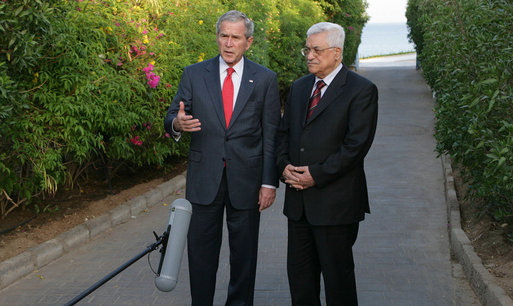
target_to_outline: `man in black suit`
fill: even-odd
[[[377,119],[377,88],[373,83],[346,68],[342,63],[343,46],[345,36],[343,28],[336,24],[324,22],[313,25],[307,32],[306,46],[301,50],[306,59],[310,74],[299,79],[292,84],[278,133],[277,162],[282,178],[287,185],[285,198],[284,213],[288,218],[288,249],[287,268],[293,305],[320,305],[320,274],[324,279],[327,305],[357,305],[357,299],[352,248],[357,236],[359,223],[369,211],[368,195],[364,170],[364,158],[370,147],[374,137]]]
[[[217,40],[220,56],[186,67],[177,92],[165,119],[165,128],[178,140],[181,132],[192,132],[191,137],[186,186],[186,197],[194,206],[188,236],[188,252],[192,305],[212,305],[213,301],[222,236],[223,216],[225,210],[229,236],[230,258],[230,280],[226,305],[252,305],[255,280],[260,212],[274,203],[279,174],[276,169],[275,136],[280,121],[280,105],[276,73],[245,58],[244,54],[253,41],[253,22],[239,11],[230,11],[220,17],[217,23]]]

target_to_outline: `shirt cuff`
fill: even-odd
[[[276,189],[276,186],[263,184],[260,186],[263,187],[271,189]]]
[[[182,133],[180,132],[175,131],[174,126],[174,121],[177,119],[175,118],[174,118],[171,125],[172,131],[172,136],[175,141],[179,141],[179,140],[181,137]]]

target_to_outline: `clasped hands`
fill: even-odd
[[[315,181],[311,175],[308,166],[295,166],[288,164],[285,168],[282,174],[283,178],[285,179],[285,183],[291,187],[297,190],[304,190],[311,187],[315,185]]]
[[[184,104],[181,100],[179,110],[175,119],[173,122],[173,127],[175,131],[180,132],[193,132],[200,131],[201,129],[201,123],[198,119],[194,119],[192,115],[187,115],[185,112],[184,108]]]

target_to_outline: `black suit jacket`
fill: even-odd
[[[278,186],[278,175],[275,164],[276,155],[275,148],[275,138],[280,118],[280,105],[277,78],[274,72],[245,58],[242,79],[231,121],[227,130],[224,116],[219,69],[219,56],[209,60],[185,67],[177,93],[170,106],[165,119],[165,130],[171,133],[172,120],[176,117],[179,107],[179,102],[183,101],[185,105],[185,112],[200,120],[201,124],[201,131],[192,133],[189,154],[186,189],[186,198],[193,203],[206,205],[212,203],[218,191],[222,176],[225,161],[228,188],[231,202],[235,208],[243,209],[256,208],[259,191],[262,184]]]
[[[326,90],[310,119],[305,122],[309,100],[315,79],[314,75],[307,75],[293,83],[286,103],[278,134],[278,155],[277,160],[278,168],[281,174],[288,163],[297,166],[308,166],[316,185],[303,191],[296,191],[288,186],[286,190],[284,213],[291,220],[299,220],[304,213],[310,224],[317,225],[336,225],[353,223],[363,220],[365,213],[370,213],[364,166],[364,158],[370,147],[374,137],[377,120],[377,105],[378,95],[376,86],[368,80],[343,67]]]

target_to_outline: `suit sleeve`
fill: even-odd
[[[272,73],[272,77],[270,77],[269,83],[265,97],[264,104],[264,108],[262,113],[263,153],[264,158],[263,161],[263,167],[262,184],[267,185],[272,185],[278,187],[278,173],[275,166],[276,154],[276,132],[279,124],[281,111],[280,110],[281,107],[280,102],[277,77],[275,73]]]
[[[291,99],[292,87],[295,85],[292,85],[287,98],[284,108],[284,113],[282,118],[281,118],[277,134],[277,165],[278,171],[280,178],[283,171],[288,164],[291,164],[288,152],[289,146],[289,115]]]
[[[373,140],[376,128],[378,108],[378,92],[376,86],[370,82],[370,85],[358,91],[350,107],[349,112],[347,132],[338,150],[319,163],[309,165],[310,172],[318,187],[322,187],[337,179],[349,171],[363,160],[369,150]]]
[[[164,120],[164,125],[165,129],[169,134],[174,135],[172,125],[173,121],[176,117],[179,110],[179,102],[183,100],[184,104],[185,111],[188,115],[192,113],[192,83],[187,68],[185,68],[179,85],[178,90],[168,109],[166,116]],[[172,137],[178,141],[179,137],[178,138]]]

